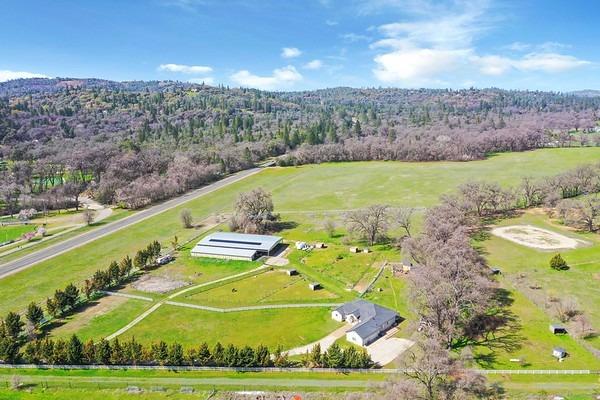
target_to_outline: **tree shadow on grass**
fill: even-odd
[[[274,233],[280,232],[284,230],[288,230],[296,228],[299,224],[294,221],[276,221],[271,224],[271,225],[269,230]]]
[[[498,351],[502,351],[508,353],[512,353],[520,349],[525,338],[520,333],[522,326],[517,316],[510,310],[510,306],[514,303],[511,293],[505,289],[499,288],[495,290],[493,298],[494,307],[486,313],[480,315],[473,319],[469,325],[465,327],[465,336],[453,343],[453,349],[460,349],[466,346],[480,347],[485,348],[486,352],[475,357],[474,360],[483,367],[489,368],[493,366],[497,358]]]

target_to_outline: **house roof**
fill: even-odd
[[[379,333],[383,325],[389,321],[398,317],[398,314],[392,310],[361,299],[346,303],[336,309],[339,312],[344,315],[352,314],[359,318],[360,322],[348,331],[350,332],[354,332],[362,338],[366,338],[371,336],[375,333]]]
[[[560,347],[554,347],[553,351],[555,352],[566,353],[566,350],[564,348]]]
[[[227,232],[216,232],[203,237],[196,247],[201,246],[239,249],[241,249],[268,252],[273,249],[283,238],[276,236],[265,235],[247,234]]]

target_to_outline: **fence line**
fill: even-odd
[[[325,368],[289,368],[267,367],[210,367],[188,366],[170,366],[148,365],[63,365],[31,364],[0,364],[0,368],[5,369],[31,369],[54,370],[151,370],[174,371],[189,371],[238,372],[305,372],[328,373],[353,373],[386,374],[396,374],[411,371],[406,369],[381,368],[365,369],[347,369]],[[485,370],[473,369],[473,371],[483,374],[492,375],[500,375],[504,374],[509,375],[599,375],[600,371],[596,370],[525,370],[521,369],[513,370]]]

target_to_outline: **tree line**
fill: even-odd
[[[8,313],[0,322],[0,360],[18,360],[21,348],[26,342],[35,340],[44,334],[43,330],[45,325],[51,322],[52,318],[56,319],[61,318],[75,312],[83,305],[95,299],[101,292],[118,286],[130,280],[135,270],[143,270],[157,264],[155,262],[161,251],[161,244],[157,241],[153,241],[144,249],[139,250],[133,261],[129,256],[125,256],[120,262],[112,261],[106,270],[97,270],[90,278],[86,279],[80,289],[72,283],[68,284],[64,289],[57,289],[52,296],[45,300],[45,309],[40,305],[34,302],[30,303],[24,313],[25,322],[19,313],[13,311]]]
[[[5,214],[14,214],[25,207],[38,210],[77,207],[79,194],[87,190],[99,201],[135,209],[217,180],[225,174],[248,168],[263,158],[285,155],[278,160],[281,165],[361,160],[470,160],[483,158],[489,152],[518,151],[548,146],[600,145],[600,136],[595,132],[600,99],[554,93],[507,91],[494,89],[449,91],[435,90],[365,89],[342,88],[311,92],[277,93],[170,82],[140,82],[135,84],[86,80],[71,82],[33,79],[0,84],[0,156],[5,162],[0,165],[0,207]]]

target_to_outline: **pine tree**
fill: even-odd
[[[169,352],[168,361],[169,365],[179,366],[184,364],[183,348],[182,348],[181,344],[177,343],[172,343],[170,347],[169,348]]]
[[[65,289],[64,293],[66,306],[71,309],[73,309],[76,305],[79,299],[79,290],[76,286],[71,283]]]
[[[208,366],[212,364],[213,362],[212,356],[209,348],[207,343],[205,341],[204,344],[203,342],[198,350],[198,362],[200,366]]]
[[[42,308],[34,302],[32,302],[27,306],[26,316],[27,320],[37,329],[42,321],[44,317],[44,312]]]
[[[225,366],[229,367],[233,367],[239,365],[238,360],[238,350],[234,345],[230,344],[225,348],[225,350],[223,355],[223,359]]]
[[[212,354],[213,359],[215,364],[215,366],[223,366],[224,364],[224,349],[220,342],[217,342],[214,347]]]
[[[312,368],[318,368],[323,366],[323,356],[321,352],[321,348],[319,343],[315,344],[317,345],[314,345],[311,351],[309,359]]]
[[[4,330],[4,334],[9,338],[17,342],[20,338],[24,324],[21,320],[21,318],[19,314],[13,312],[9,312],[6,316],[3,322]]]
[[[92,364],[96,362],[95,347],[94,341],[91,339],[84,344],[82,353],[83,359],[83,361],[87,364]]]
[[[110,363],[111,355],[111,347],[109,342],[103,339],[98,343],[96,344],[96,348],[95,352],[96,358],[96,362],[100,364],[107,365]]]
[[[108,276],[110,283],[111,286],[117,285],[120,281],[120,269],[118,264],[116,261],[112,261],[109,266],[108,271]]]
[[[161,341],[157,344],[152,346],[153,359],[161,365],[165,365],[168,362],[169,358],[169,350],[167,344],[163,341]]]
[[[124,349],[117,337],[112,341],[111,348],[111,364],[117,365],[121,365],[125,364],[125,360],[126,358],[124,353]]]
[[[271,364],[270,354],[269,350],[266,346],[260,345],[256,348],[256,349],[254,353],[254,359],[253,364],[256,366],[265,367],[269,367]]]
[[[325,354],[324,358],[326,361],[325,363],[328,368],[341,368],[343,360],[343,353],[341,349],[337,343],[332,344],[329,348]]]
[[[563,270],[567,270],[570,268],[569,267],[566,262],[562,257],[560,254],[555,254],[550,261],[550,267],[556,270],[562,271]]]
[[[83,356],[83,346],[81,342],[76,335],[72,335],[69,341],[66,354],[67,356],[67,363],[71,365],[78,365],[82,364]]]

